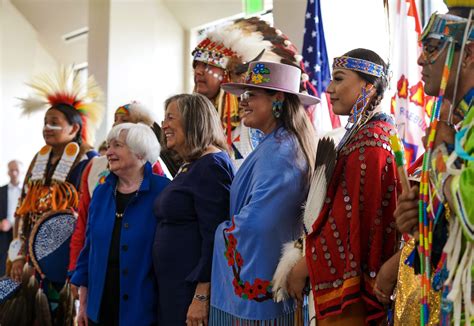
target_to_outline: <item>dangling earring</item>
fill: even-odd
[[[272,110],[273,116],[277,119],[279,119],[282,113],[282,109],[283,103],[284,102],[276,100],[278,101],[272,101]]]
[[[348,125],[350,125],[350,127],[358,122],[359,118],[364,111],[367,106],[371,96],[373,87],[368,88],[367,90],[365,87],[361,87],[361,92],[351,110],[348,121]]]

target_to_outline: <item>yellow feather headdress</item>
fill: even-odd
[[[54,74],[43,74],[35,77],[31,83],[27,83],[35,92],[25,99],[22,99],[21,107],[24,114],[28,114],[38,111],[47,109],[61,104],[69,106],[77,110],[81,117],[82,123],[82,132],[81,136],[84,142],[88,143],[93,141],[94,132],[101,120],[104,112],[103,97],[103,92],[95,80],[91,75],[86,82],[82,81],[76,69],[72,66],[63,66]]]

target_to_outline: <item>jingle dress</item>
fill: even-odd
[[[382,264],[396,252],[397,236],[395,221],[393,215],[397,199],[397,174],[395,160],[390,145],[389,137],[394,128],[392,118],[382,113],[376,113],[366,124],[361,126],[339,151],[336,166],[327,190],[324,206],[308,234],[306,245],[306,258],[315,305],[317,320],[340,314],[346,306],[360,302],[365,306],[366,321],[383,318],[384,314],[384,307],[376,298],[373,291],[376,276]]]

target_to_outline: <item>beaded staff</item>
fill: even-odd
[[[419,245],[420,261],[421,283],[421,296],[420,319],[421,325],[428,325],[429,319],[429,308],[428,297],[430,290],[431,268],[430,262],[431,258],[433,219],[428,215],[429,197],[429,163],[431,159],[437,129],[437,125],[439,118],[441,105],[443,101],[450,71],[452,66],[454,50],[454,43],[448,41],[447,57],[444,65],[443,72],[438,98],[430,120],[430,130],[427,147],[423,160],[419,197],[419,226],[420,232]]]
[[[392,149],[394,153],[396,165],[397,165],[397,169],[401,184],[403,193],[407,193],[410,188],[408,177],[405,165],[406,165],[403,145],[400,140],[396,132],[390,136],[390,141]]]

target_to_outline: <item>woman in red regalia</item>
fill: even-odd
[[[306,235],[305,257],[298,261],[290,273],[288,279],[288,294],[300,298],[307,276],[310,280],[318,325],[363,325],[380,321],[385,314],[383,305],[378,301],[374,293],[375,279],[382,264],[396,252],[397,235],[393,215],[397,198],[396,163],[390,146],[389,135],[394,132],[394,124],[392,118],[381,111],[379,106],[387,85],[387,65],[376,53],[365,49],[355,49],[334,60],[333,69],[333,78],[327,90],[330,95],[333,109],[336,114],[349,116],[346,134],[337,148],[337,162],[329,182],[324,203],[320,211],[314,211],[314,221],[308,224],[305,219]]]

